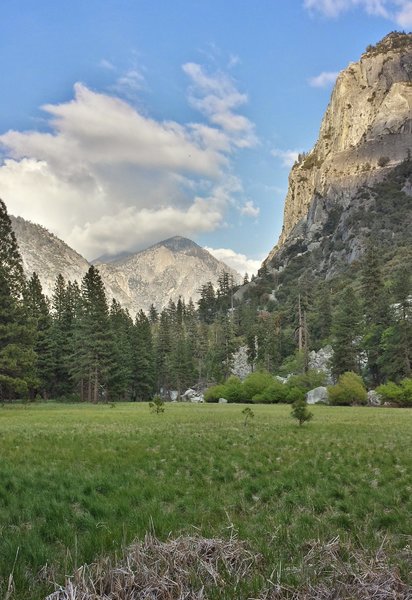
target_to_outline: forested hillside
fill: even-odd
[[[263,369],[275,374],[304,373],[308,368],[308,353],[330,343],[333,348],[332,371],[335,377],[347,371],[361,374],[371,388],[388,380],[399,381],[411,375],[412,349],[412,249],[409,228],[404,224],[412,221],[411,198],[404,190],[405,182],[411,173],[411,161],[406,161],[383,182],[361,192],[373,199],[367,213],[359,210],[353,225],[366,250],[361,258],[348,264],[337,262],[334,276],[326,279],[320,267],[322,258],[344,241],[342,237],[342,217],[327,221],[321,243],[313,253],[303,247],[290,253],[282,270],[277,270],[275,263],[263,265],[258,277],[240,288],[234,287],[229,273],[222,273],[217,291],[211,283],[201,286],[199,303],[171,302],[160,314],[153,306],[147,315],[141,310],[135,319],[116,301],[107,300],[98,268],[91,266],[80,285],[57,277],[51,302],[44,295],[36,273],[26,280],[5,204],[1,202],[0,271],[0,399],[4,401],[19,398],[45,398],[89,401],[148,400],[156,393],[182,392],[190,386],[202,387],[223,381],[231,374],[234,352],[245,345],[251,370]]]

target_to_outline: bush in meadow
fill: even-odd
[[[367,391],[361,377],[355,373],[350,371],[344,373],[340,376],[336,385],[330,386],[328,388],[328,392],[330,404],[335,405],[347,406],[350,405],[365,405],[367,402]]]
[[[412,407],[412,378],[407,378],[402,380],[399,385],[390,381],[376,388],[376,392],[381,396],[383,402],[388,402],[400,407]]]

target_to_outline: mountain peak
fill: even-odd
[[[189,250],[203,250],[200,246],[191,240],[187,238],[180,236],[174,236],[162,241],[161,241],[151,247],[154,248],[163,246],[175,252],[185,252]]]
[[[283,228],[278,244],[269,255],[270,259],[294,233],[295,228],[304,221],[317,198],[326,196],[333,189],[343,206],[355,191],[366,185],[371,186],[385,178],[389,171],[408,158],[412,144],[412,34],[392,32],[374,46],[370,46],[358,62],[352,63],[339,74],[330,101],[322,122],[317,142],[310,152],[301,154],[292,169],[289,178],[289,187],[285,203]]]
[[[375,45],[371,45],[367,47],[366,51],[363,56],[366,55],[372,56],[381,53],[385,53],[392,50],[402,50],[408,48],[412,42],[412,33],[408,33],[396,31],[392,31],[384,37]]]

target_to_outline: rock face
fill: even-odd
[[[382,397],[374,390],[369,390],[367,394],[367,405],[370,406],[380,406],[382,403]]]
[[[147,311],[152,303],[160,310],[166,306],[170,299],[177,301],[180,296],[188,302],[191,297],[195,302],[199,297],[198,289],[210,280],[215,285],[222,271],[228,272],[233,276],[235,284],[240,282],[240,275],[228,266],[214,258],[211,254],[190,240],[182,237],[174,237],[143,251],[112,262],[98,262],[98,268],[104,283],[108,299],[115,298],[133,314],[142,309]],[[45,294],[50,297],[52,295],[57,275],[61,273],[66,281],[81,281],[90,266],[89,262],[65,243],[40,225],[34,224],[21,218],[12,216],[11,220],[22,257],[25,271],[29,277],[35,271],[39,276]]]
[[[52,295],[57,276],[61,273],[66,280],[79,281],[83,278],[90,266],[88,261],[62,241],[40,225],[34,224],[19,217],[10,216],[12,226],[16,236],[23,262],[23,266],[27,276],[31,276],[34,271],[39,275],[44,292],[48,297]]]
[[[166,306],[170,299],[176,302],[180,296],[187,301],[191,298],[195,301],[199,298],[199,288],[209,281],[216,285],[219,275],[224,271],[229,272],[233,276],[235,284],[240,282],[240,275],[192,241],[182,237],[173,237],[124,259],[99,265],[99,269],[105,281],[109,283],[114,292],[129,297],[130,301],[127,306],[133,313],[141,308],[147,311],[152,303],[159,310]]]
[[[232,366],[231,371],[232,375],[239,377],[243,381],[252,371],[252,367],[248,361],[247,346],[242,346],[233,354],[232,361]]]
[[[201,393],[191,388],[189,388],[186,392],[182,394],[181,399],[183,401],[185,401],[193,403],[204,403],[204,395]]]
[[[318,141],[309,153],[301,155],[291,170],[287,196],[285,201],[283,229],[279,241],[265,262],[270,265],[274,257],[281,257],[284,249],[304,239],[305,245],[303,252],[315,249],[319,243],[319,236],[325,234],[323,228],[332,215],[336,225],[340,216],[339,211],[347,210],[358,192],[383,180],[393,168],[410,157],[412,145],[412,34],[391,33],[374,47],[369,47],[358,62],[351,64],[339,75],[328,107],[321,126]],[[367,208],[368,199],[365,193],[358,206]],[[354,247],[352,260],[359,255],[359,248]],[[404,188],[405,194],[411,185],[409,179]]]
[[[321,403],[328,404],[329,402],[327,387],[321,386],[311,390],[307,393],[306,398],[307,404],[313,405],[314,404]]]
[[[309,354],[309,368],[325,373],[326,377],[326,384],[332,384],[333,382],[331,371],[331,360],[333,356],[333,350],[331,345],[328,345],[323,348],[320,348],[317,352],[312,350]]]

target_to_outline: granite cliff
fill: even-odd
[[[122,259],[104,264],[99,264],[98,268],[104,280],[114,291],[115,296],[123,295],[130,298],[129,304],[123,303],[133,312],[141,308],[147,311],[152,303],[159,311],[168,304],[169,300],[177,301],[180,296],[188,301],[191,297],[195,302],[199,297],[199,288],[208,281],[217,284],[219,275],[224,271],[229,272],[233,277],[236,284],[240,283],[240,275],[235,271],[214,257],[207,251],[189,239],[177,236],[154,245],[147,249]]]
[[[403,166],[411,160],[412,142],[412,34],[394,33],[388,35],[375,46],[370,46],[357,62],[349,65],[338,77],[327,109],[321,125],[318,141],[309,153],[300,155],[290,173],[288,191],[285,202],[283,228],[278,242],[265,261],[266,268],[283,269],[293,255],[316,251],[320,271],[330,277],[342,263],[349,264],[361,255],[363,246],[362,233],[367,235],[373,224],[372,213],[377,209],[375,188],[392,179],[392,188],[401,194],[400,203],[408,205],[412,187],[410,168]],[[363,213],[371,210],[370,220]],[[339,243],[328,244],[331,240]]]
[[[208,252],[190,240],[182,237],[173,237],[142,251],[114,261],[108,259],[96,261],[104,283],[108,299],[115,298],[134,315],[140,309],[147,311],[152,302],[159,311],[166,306],[170,299],[177,301],[180,296],[187,301],[191,298],[195,301],[199,298],[198,289],[209,280],[215,285],[223,270],[233,275],[235,283],[239,283],[240,275],[224,263],[216,259]],[[65,243],[42,226],[12,216],[11,220],[22,257],[25,273],[29,276],[35,271],[39,276],[45,294],[51,298],[58,273],[62,274],[65,279],[80,282],[91,265],[88,261]]]

